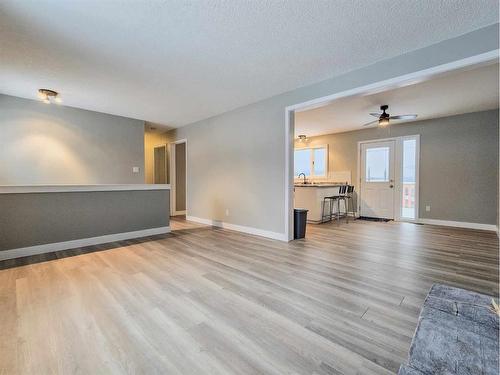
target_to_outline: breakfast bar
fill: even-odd
[[[294,184],[294,207],[306,209],[308,210],[307,223],[319,223],[322,221],[323,203],[325,197],[330,196],[337,195],[339,191],[339,187],[345,184],[337,183],[328,184],[326,183],[321,184],[317,183],[311,183],[307,184]],[[344,203],[341,201],[341,212],[345,212]],[[337,207],[335,205],[332,212],[337,213]],[[329,206],[324,211],[329,212]]]
[[[169,220],[170,206],[170,184],[131,184],[129,185],[50,185],[18,186],[0,186],[0,260],[8,259],[55,251],[166,233],[170,232]]]

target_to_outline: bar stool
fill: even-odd
[[[339,186],[339,191],[337,195],[324,197],[323,201],[322,214],[322,221],[320,222],[324,223],[326,217],[329,217],[329,221],[332,221],[334,203],[336,202],[337,204],[337,212],[335,216],[338,221],[340,220],[340,208],[339,201],[345,197],[347,190],[348,186],[346,185],[343,185]],[[325,209],[327,201],[329,204],[329,214],[325,215]]]
[[[339,213],[340,215],[340,203],[341,199],[344,203],[345,211],[346,222],[348,223],[349,211],[349,204],[354,209],[350,212],[353,214],[353,218],[355,217],[354,200],[353,201],[354,186],[352,185],[346,185],[347,189],[344,195],[340,196],[339,197],[337,202],[338,206]]]

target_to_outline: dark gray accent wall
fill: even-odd
[[[401,124],[394,124],[384,128],[378,127],[349,132],[333,134],[309,138],[307,145],[329,144],[329,172],[351,171],[353,184],[359,189],[359,176],[357,176],[358,158],[357,152],[358,142],[370,140],[413,135],[420,135],[420,193],[419,214],[420,218],[488,224],[496,225],[498,201],[499,116],[498,110],[493,110]],[[431,211],[427,212],[424,207],[431,206]]]
[[[124,184],[144,182],[144,121],[53,104],[49,105],[39,101],[23,99],[0,94],[0,185],[69,184]],[[139,173],[133,173],[133,167],[139,167]]]
[[[31,246],[75,240],[100,236],[169,226],[169,190],[137,190],[133,191],[75,192],[49,193],[0,194],[0,251]]]

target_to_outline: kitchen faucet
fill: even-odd
[[[305,173],[300,173],[298,176],[299,179],[302,174],[303,176],[303,184],[306,184],[306,177]]]

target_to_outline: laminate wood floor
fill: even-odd
[[[393,374],[406,357],[423,300],[433,282],[440,282],[498,296],[498,240],[495,233],[400,223],[357,222],[308,226],[307,239],[286,243],[199,225],[176,219],[172,221],[173,232],[167,235],[51,254],[0,263],[0,374]]]

